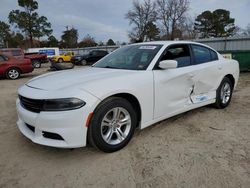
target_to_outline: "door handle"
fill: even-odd
[[[218,66],[218,69],[221,70],[222,68],[222,66]]]

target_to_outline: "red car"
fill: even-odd
[[[0,48],[0,53],[9,56],[13,56],[17,58],[18,59],[24,59],[22,58],[30,59],[32,63],[32,64],[35,68],[39,68],[41,67],[41,63],[45,63],[48,62],[48,59],[46,54],[36,53],[24,53],[24,51],[20,48],[2,48],[1,50]]]
[[[1,54],[0,55],[0,76],[2,77],[6,77],[13,80],[19,78],[21,74],[25,73],[29,73],[33,71],[34,69],[33,67],[30,59],[18,59],[14,57],[8,56]]]

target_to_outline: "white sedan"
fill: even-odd
[[[18,90],[19,96],[16,103],[18,116],[17,125],[21,132],[35,143],[54,147],[69,148],[83,147],[88,143],[105,152],[114,152],[124,147],[131,139],[136,128],[142,129],[170,117],[205,105],[212,104],[218,108],[224,108],[228,106],[239,77],[239,66],[237,61],[225,59],[218,53],[209,47],[198,43],[178,41],[165,41],[163,42],[151,42],[128,45],[117,50],[100,60],[94,66],[87,68],[46,74],[35,78],[29,81]]]

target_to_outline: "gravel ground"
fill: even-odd
[[[15,109],[15,100],[17,96],[17,88],[33,77],[46,72],[48,65],[43,65],[42,69],[36,69],[33,73],[22,76],[19,80],[15,81],[0,79],[0,144],[0,187],[59,187],[126,187],[131,188],[136,187],[140,188],[155,187],[185,187],[196,188],[209,187],[214,188],[233,187],[250,187],[250,73],[241,73],[239,83],[229,107],[222,110],[215,109],[211,107],[204,107],[174,117],[145,129],[137,132],[127,147],[115,153],[109,154],[103,153],[90,147],[76,149],[72,150],[47,147],[34,144],[24,137],[18,130],[16,126],[17,115]]]

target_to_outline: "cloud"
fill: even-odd
[[[116,41],[116,40],[123,41],[127,41],[127,32],[123,29],[116,26],[110,25],[109,25],[83,17],[78,16],[70,14],[65,14],[61,16],[55,16],[54,18],[56,23],[62,26],[64,23],[65,27],[67,25],[75,27],[78,31],[81,40],[85,35],[89,34],[94,37],[98,40],[106,40],[106,41],[110,38],[111,38]]]
[[[66,25],[73,26],[78,29],[79,35],[79,39],[82,39],[85,35],[89,34],[94,37],[98,41],[102,41],[106,42],[110,37],[115,41],[128,41],[127,31],[132,29],[128,21],[123,16],[131,9],[133,0],[93,0],[89,1],[85,0],[38,0],[39,6],[38,11],[40,15],[46,16],[51,23],[54,31],[53,33],[59,40]],[[214,10],[219,8],[228,9],[231,13],[231,17],[235,18],[236,24],[244,28],[250,21],[250,0],[205,0],[191,0],[190,9],[190,16],[196,16],[206,10]],[[11,10],[18,8],[17,0],[0,0],[1,2],[0,20],[8,22],[8,15]]]

